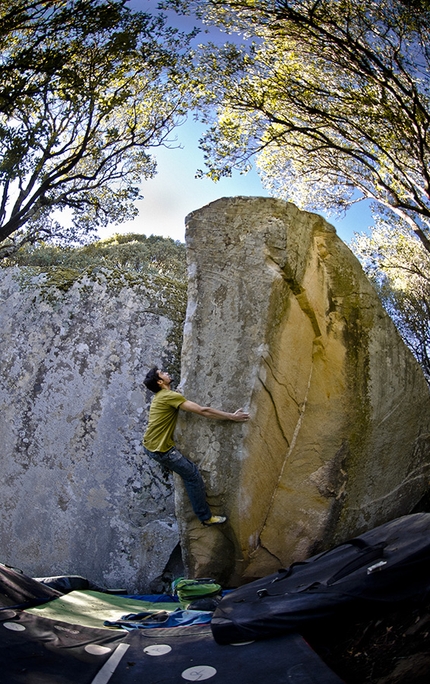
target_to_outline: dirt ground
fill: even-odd
[[[342,629],[324,630],[325,636],[308,637],[308,641],[324,661],[348,684],[430,684],[430,599],[421,605],[407,606],[390,612],[379,618],[358,622],[346,630]]]

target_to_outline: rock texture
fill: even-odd
[[[335,230],[318,215],[299,211],[294,205],[270,198],[238,198],[218,200],[187,217],[187,243],[189,255],[189,298],[183,347],[181,387],[188,399],[232,411],[241,406],[250,411],[251,419],[247,425],[206,421],[191,413],[181,416],[179,442],[185,452],[200,463],[214,511],[227,513],[230,522],[219,528],[203,528],[193,516],[182,491],[180,503],[183,550],[189,574],[196,576],[211,575],[232,586],[274,571],[401,514],[410,512],[428,488],[430,470],[429,391],[420,368],[402,341],[355,257],[337,236]]]
[[[148,367],[155,363],[175,365],[179,358],[186,293],[169,280],[157,277],[133,284],[113,273],[73,281],[65,270],[38,275],[27,269],[0,269],[0,438],[0,561],[20,568],[32,576],[79,574],[103,586],[121,586],[130,591],[147,591],[163,572],[178,542],[178,532],[174,511],[172,479],[164,479],[159,467],[148,462],[142,451],[141,441],[151,397],[142,384]]]

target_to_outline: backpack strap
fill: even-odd
[[[314,581],[310,584],[300,589],[301,593],[317,586],[331,586],[341,579],[360,568],[371,563],[375,560],[383,558],[384,552],[387,542],[381,542],[374,545],[370,545],[362,539],[358,538],[354,538],[338,545],[320,554],[315,560],[299,561],[294,563],[286,569],[281,569],[276,577],[275,577],[267,588],[263,588],[257,591],[257,596],[261,598],[268,596],[282,595],[284,591],[277,595],[276,591],[271,591],[272,585],[282,581],[290,577],[300,566],[308,566],[327,555],[336,549],[349,545],[356,547],[358,551],[357,555],[345,564],[327,580]]]
[[[360,553],[353,559],[336,572],[327,582],[327,586],[331,586],[338,581],[362,567],[371,563],[375,560],[384,558],[384,550],[387,545],[387,542],[381,542],[371,546],[365,543],[363,546],[362,540],[354,539],[350,543],[360,549]]]

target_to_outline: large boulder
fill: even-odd
[[[132,592],[159,589],[164,571],[175,558],[179,536],[174,512],[173,481],[144,456],[141,442],[151,396],[142,383],[149,366],[156,363],[174,367],[179,361],[186,296],[183,286],[167,278],[143,276],[139,281],[107,271],[90,277],[62,268],[39,274],[30,269],[8,268],[0,270],[0,464],[0,561],[20,568],[32,576],[79,574],[102,586],[121,586]]]
[[[189,263],[189,296],[182,357],[182,390],[190,400],[231,411],[241,406],[250,411],[251,419],[246,425],[204,420],[194,414],[181,414],[178,444],[201,466],[213,511],[227,513],[230,521],[222,527],[204,528],[193,516],[183,490],[179,489],[178,502],[184,557],[190,576],[213,575],[230,587],[277,570],[397,516],[410,512],[427,490],[430,471],[429,392],[421,369],[406,347],[355,257],[323,218],[276,199],[239,197],[219,200],[187,216],[187,240]]]

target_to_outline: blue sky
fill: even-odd
[[[198,141],[204,130],[203,126],[190,119],[174,131],[175,142],[174,149],[159,148],[153,152],[157,160],[158,172],[154,179],[142,182],[141,191],[144,199],[137,202],[139,216],[133,221],[110,227],[99,232],[102,238],[117,232],[131,232],[161,235],[183,241],[185,229],[184,221],[187,214],[221,197],[244,195],[249,196],[268,196],[255,170],[245,175],[234,173],[233,178],[226,178],[216,183],[208,179],[195,179],[196,169],[204,167],[203,154],[198,147]],[[347,212],[346,216],[341,220],[328,219],[331,224],[335,226],[340,237],[347,243],[355,232],[364,232],[372,222],[370,214],[366,204],[360,203]],[[156,12],[157,0],[130,0],[130,8]],[[191,29],[197,22],[189,18],[180,20],[180,27]],[[175,16],[172,20],[177,26],[178,20]]]

